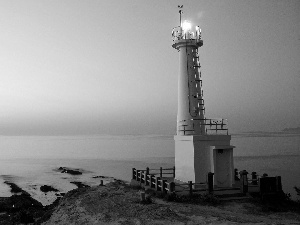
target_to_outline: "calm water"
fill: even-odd
[[[91,178],[94,176],[101,175],[109,176],[129,181],[131,176],[131,167],[144,168],[148,166],[151,168],[170,167],[174,165],[174,143],[173,136],[129,136],[114,136],[105,135],[101,136],[68,136],[58,137],[30,136],[26,137],[22,136],[0,136],[0,196],[10,196],[9,188],[3,182],[7,180],[13,181],[31,194],[37,199],[47,205],[56,198],[50,194],[46,195],[39,191],[40,186],[46,184],[51,185],[63,192],[76,188],[70,181],[81,181],[91,185],[96,185],[100,183],[100,179]],[[245,169],[250,172],[255,171],[259,174],[268,173],[270,176],[281,175],[282,177],[284,191],[290,193],[295,197],[295,192],[292,186],[300,186],[300,135],[284,134],[276,134],[250,133],[252,134],[233,135],[231,144],[236,146],[234,153],[235,167],[241,170]],[[84,171],[83,175],[78,177],[60,173],[54,170],[60,166],[64,166],[76,168],[82,168]]]

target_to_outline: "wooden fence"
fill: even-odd
[[[208,182],[204,183],[193,183],[191,180],[187,183],[179,184],[174,182],[175,174],[175,167],[171,168],[164,169],[161,167],[158,169],[149,169],[148,167],[144,170],[138,170],[132,167],[132,179],[138,181],[142,185],[147,186],[157,191],[169,194],[179,192],[187,192],[191,195],[196,192],[204,191],[213,192],[213,173],[208,173]],[[205,188],[193,188],[198,185],[205,186]]]
[[[245,170],[239,172],[240,174],[240,186],[241,192],[245,194],[248,193],[259,193],[262,199],[263,197],[267,195],[282,195],[283,193],[282,189],[281,176],[269,177],[268,174],[264,173],[263,175],[259,175],[255,172],[251,172],[251,179],[247,178],[248,172]]]
[[[169,177],[174,178],[175,176],[175,167],[171,168],[164,169],[161,167],[158,169],[149,169],[147,166],[146,170],[138,170],[134,168],[132,168],[132,179],[137,181],[144,185],[156,190],[156,191],[169,192],[173,192],[174,190],[173,186],[176,184],[173,182],[168,182],[168,180],[163,178],[165,178]]]
[[[175,193],[188,193],[190,196],[197,192],[208,193],[219,193],[230,190],[240,190],[240,192],[244,194],[249,193],[259,193],[262,197],[264,194],[277,193],[282,192],[281,176],[269,177],[266,173],[261,176],[254,172],[251,173],[251,178],[248,178],[248,172],[245,170],[239,172],[235,168],[235,183],[238,185],[234,188],[214,188],[213,180],[214,174],[209,172],[207,175],[207,181],[204,183],[194,183],[191,181],[184,183],[179,184],[174,182],[175,174],[175,167],[171,168],[164,169],[161,167],[158,169],[149,169],[148,167],[144,170],[138,170],[132,167],[132,179],[138,182],[142,186],[147,186],[152,189],[156,191],[168,194]]]

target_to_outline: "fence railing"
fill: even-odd
[[[255,172],[251,172],[251,179],[248,178],[248,172],[245,170],[239,172],[240,176],[240,186],[241,192],[245,194],[249,192],[259,192],[259,193],[262,198],[266,195],[273,194],[283,194],[282,189],[281,176],[269,177],[268,174],[264,173],[263,175],[259,175]],[[237,169],[235,172],[237,173]]]
[[[192,121],[180,121],[180,124],[178,124],[178,130],[179,134],[184,135],[186,135],[195,134],[197,127],[204,127],[205,128],[203,132],[202,132],[201,128],[200,128],[201,134],[210,135],[228,135],[228,124],[227,119],[217,118],[206,118],[200,119],[194,118],[190,120]]]
[[[187,183],[178,184],[173,181],[168,181],[168,178],[175,178],[175,167],[171,168],[164,169],[163,170],[161,166],[159,169],[151,169],[147,168],[144,170],[138,170],[132,167],[132,179],[138,181],[141,185],[148,186],[153,189],[165,193],[169,193],[187,192],[191,195],[196,192],[204,191],[208,191],[209,193],[213,193],[213,173],[208,173],[207,182],[203,183],[193,183],[191,180]],[[200,185],[203,188],[195,188]]]
[[[203,183],[194,183],[190,181],[180,184],[170,180],[170,178],[175,178],[175,167],[171,168],[164,169],[161,167],[158,169],[149,169],[148,167],[144,170],[138,170],[132,167],[132,179],[138,181],[142,185],[147,186],[156,191],[162,192],[167,194],[176,193],[180,193],[184,192],[189,194],[190,196],[198,192],[204,192],[209,193],[220,192],[226,190],[230,190],[233,188],[220,188],[214,189],[214,173],[209,172],[207,175],[207,180]],[[255,172],[251,172],[251,178],[248,178],[248,173],[247,170],[239,171],[235,168],[235,183],[238,184],[237,190],[240,190],[241,193],[245,194],[249,192],[259,192],[262,196],[265,194],[282,192],[281,176],[272,177],[268,177],[268,174],[259,175]]]
[[[169,177],[175,177],[175,167],[171,168],[168,168],[164,169],[161,167],[158,169],[151,169],[147,167],[145,170],[138,170],[134,168],[132,170],[132,179],[139,181],[142,179],[144,182],[146,178],[144,177],[148,177],[149,180],[150,175],[156,176],[154,175],[159,175],[159,177],[162,177],[167,175]],[[172,172],[169,172],[170,171]]]

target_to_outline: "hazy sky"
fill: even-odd
[[[174,134],[176,127],[177,99],[178,52],[171,47],[171,34],[172,28],[179,25],[178,4],[184,4],[183,18],[192,21],[194,25],[200,25],[204,44],[199,50],[202,69],[206,117],[228,118],[231,133],[242,131],[277,131],[287,127],[296,127],[300,125],[300,1],[225,0],[211,1],[190,0],[186,1],[95,0],[0,0],[0,134],[12,135],[29,134],[55,135],[64,134]]]

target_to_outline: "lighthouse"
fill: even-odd
[[[213,182],[215,187],[231,187],[234,183],[233,147],[235,146],[230,145],[231,135],[228,135],[227,120],[218,118],[214,119],[206,118],[203,94],[202,83],[201,66],[199,58],[199,48],[203,46],[203,41],[201,37],[201,30],[199,26],[193,26],[191,22],[187,21],[181,22],[181,9],[180,12],[180,26],[176,27],[172,30],[172,47],[178,51],[179,57],[178,90],[177,130],[174,137],[175,143],[175,182],[180,183],[185,183],[189,181],[200,185],[206,183],[208,173],[214,173]]]

